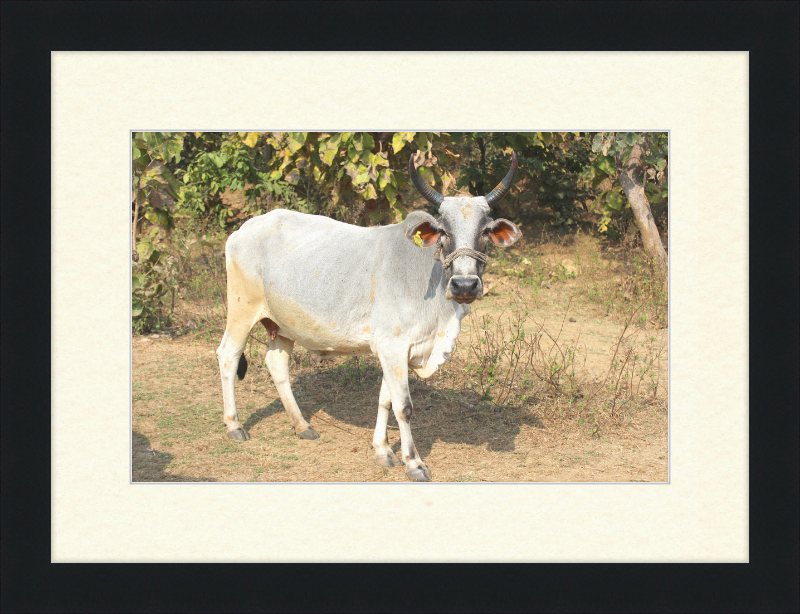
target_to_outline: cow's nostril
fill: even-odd
[[[451,278],[451,290],[453,295],[460,296],[474,296],[478,293],[480,286],[480,278],[476,276],[455,276]]]

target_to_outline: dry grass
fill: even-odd
[[[566,241],[549,239],[496,254],[483,281],[491,290],[465,321],[453,359],[426,381],[412,376],[410,385],[414,408],[412,424],[417,449],[438,481],[667,481],[667,349],[665,293],[646,271],[630,271],[625,262],[643,261],[632,248],[607,249],[589,235]],[[256,329],[247,348],[251,365],[245,380],[237,383],[237,407],[252,440],[242,443],[228,440],[221,419],[221,391],[215,351],[224,326],[224,303],[219,300],[220,276],[219,249],[208,248],[184,264],[188,281],[176,301],[177,334],[133,337],[133,481],[303,481],[406,481],[402,468],[390,470],[373,465],[371,445],[381,374],[375,358],[325,360],[317,365],[303,348],[296,348],[291,365],[294,393],[302,410],[322,437],[316,441],[300,440],[294,435],[264,364],[266,333]],[[390,444],[399,451],[399,432],[390,421]]]
[[[214,354],[215,344],[186,337],[173,340],[164,337],[134,340],[134,481],[406,481],[401,469],[389,470],[372,465],[371,440],[381,376],[375,360],[326,360],[318,367],[302,366],[304,354],[300,350],[292,366],[293,386],[298,402],[322,438],[308,442],[295,437],[265,369],[252,366],[247,378],[237,386],[239,413],[252,438],[244,444],[228,440],[222,423],[218,371]],[[574,404],[561,402],[557,396],[532,399],[526,404],[497,408],[482,401],[471,389],[461,361],[457,359],[429,380],[412,379],[411,392],[415,406],[413,426],[417,449],[433,470],[436,481],[666,481],[666,414],[660,407],[643,405],[593,435]],[[396,427],[390,427],[390,443],[397,452],[400,439]]]

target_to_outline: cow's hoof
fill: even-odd
[[[311,440],[318,439],[320,436],[310,425],[307,429],[297,435],[302,439]]]
[[[403,464],[397,456],[397,455],[392,452],[388,454],[380,456],[376,455],[374,458],[376,464],[382,467],[390,468],[402,465]]]
[[[426,482],[430,481],[432,476],[431,472],[426,468],[417,467],[415,468],[406,468],[405,472],[408,477],[413,481],[420,482]]]
[[[249,435],[243,428],[239,428],[228,432],[227,435],[230,438],[235,440],[244,441],[251,439]]]

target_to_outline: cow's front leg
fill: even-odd
[[[396,353],[379,356],[383,370],[383,383],[388,388],[391,401],[391,406],[397,421],[401,437],[401,457],[405,467],[405,474],[414,481],[426,482],[431,480],[431,473],[428,467],[421,459],[415,447],[411,433],[410,420],[413,408],[410,396],[408,382],[408,352],[406,348],[405,353]]]
[[[384,378],[382,383],[379,400],[378,416],[375,430],[373,438],[374,458],[375,462],[380,466],[391,468],[403,464],[392,450],[388,443],[387,428],[389,413],[391,406],[391,398],[388,386]]]

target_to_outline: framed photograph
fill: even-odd
[[[194,569],[208,587],[218,566],[187,566],[180,563],[272,563],[275,602],[258,602],[259,609],[320,609],[323,602],[286,589],[300,582],[293,569],[317,570],[320,563],[366,564],[331,567],[330,582],[356,570],[370,578],[387,563],[410,563],[397,573],[423,569],[433,577],[470,579],[455,608],[552,609],[555,605],[530,606],[530,573],[563,585],[565,563],[669,563],[674,565],[570,566],[594,585],[626,573],[679,579],[699,589],[703,576],[693,578],[683,563],[736,564],[722,581],[704,566],[705,579],[722,588],[738,573],[765,577],[764,540],[753,549],[752,408],[752,278],[747,265],[752,256],[752,107],[755,60],[746,48],[760,41],[700,48],[690,41],[647,51],[350,51],[312,50],[236,51],[114,51],[108,42],[83,49],[41,40],[36,57],[51,89],[50,152],[51,196],[51,296],[51,432],[40,444],[49,449],[50,484],[35,496],[50,505],[48,562],[33,577],[59,576],[53,588],[72,583],[61,601],[114,609],[83,589],[115,566],[73,564],[156,563],[170,575]],[[393,131],[531,134],[580,133],[668,133],[669,267],[668,359],[669,427],[631,422],[646,430],[638,449],[668,448],[668,461],[653,453],[652,467],[630,467],[638,482],[592,477],[589,449],[593,425],[565,419],[563,431],[584,433],[564,462],[551,462],[553,481],[524,479],[545,457],[513,458],[512,440],[528,436],[528,453],[556,442],[558,432],[536,440],[534,419],[495,431],[477,402],[474,418],[455,405],[448,423],[418,436],[418,450],[444,482],[412,483],[401,467],[383,469],[373,463],[372,434],[380,391],[378,366],[340,359],[315,367],[308,355],[307,387],[293,385],[319,441],[297,439],[265,370],[250,363],[250,376],[263,379],[241,395],[247,443],[226,437],[217,356],[211,353],[221,338],[190,345],[183,339],[132,336],[132,154],[138,132],[257,134],[255,144],[273,132],[329,133],[335,129],[357,133]],[[500,583],[504,569],[519,587],[512,598],[485,596],[465,602],[479,573]],[[131,594],[124,609],[190,609],[198,598],[187,588],[154,606]],[[426,382],[412,380],[413,417],[437,427]],[[734,581],[734,591],[719,599],[723,609],[758,601],[753,592]],[[796,555],[770,576],[775,595],[786,595]],[[666,586],[648,595],[689,609],[688,596]],[[455,390],[497,400],[498,386],[482,391],[479,375]],[[6,533],[7,508],[4,501],[4,556],[22,557],[22,542]],[[6,580],[2,591],[29,611],[41,607],[34,593],[8,592]],[[363,384],[363,411],[335,402],[323,409],[338,389],[353,403]],[[489,346],[490,325],[477,321],[470,331],[477,346]],[[537,261],[511,253],[508,279]],[[358,609],[350,590],[331,589],[341,609]],[[443,185],[440,165],[420,174],[432,190]],[[136,344],[160,347],[163,360],[148,364]],[[253,609],[250,593],[218,607],[222,609]],[[636,370],[617,361],[615,373],[635,387]],[[389,432],[389,448],[407,461],[398,431]],[[8,480],[5,427],[3,481],[20,494],[20,477]],[[254,579],[260,565],[221,567]],[[575,600],[575,609],[604,609],[589,595]],[[760,538],[775,539],[780,524],[762,523]],[[315,469],[304,451],[327,445]],[[551,259],[554,273],[567,277],[566,257]],[[276,24],[289,17],[288,8],[269,6]],[[468,447],[465,467],[453,466],[456,449]],[[579,326],[581,316],[566,309],[564,326]],[[257,15],[257,6],[243,2],[236,16]],[[453,437],[459,417],[476,423]],[[784,461],[796,458],[796,447],[778,448]],[[783,116],[763,110],[760,127]],[[258,333],[268,349],[272,332],[268,324]],[[16,579],[32,569],[26,561],[15,565]],[[144,582],[152,566],[133,566]],[[434,597],[424,609],[450,608]],[[644,609],[648,596],[640,594],[633,609]],[[758,270],[774,282],[781,270]],[[347,429],[327,441],[323,430]],[[797,161],[796,142],[783,161]],[[780,11],[765,12],[777,28]],[[203,462],[185,451],[201,447]],[[710,16],[700,12],[696,24],[709,24]],[[495,150],[510,161],[511,146]],[[433,567],[425,563],[482,563]],[[557,590],[541,603],[556,604]],[[503,480],[493,473],[506,463]],[[317,20],[327,11],[314,4]],[[563,479],[570,468],[578,480]]]
[[[122,63],[136,59],[153,70],[135,73],[158,83],[169,74],[181,74],[191,81],[213,74],[215,83],[232,80],[219,90],[221,104],[228,90],[241,86],[238,75],[255,74],[250,83],[273,83],[284,78],[284,74],[300,75],[304,66],[313,66],[313,74],[298,81],[291,105],[278,105],[284,94],[259,91],[244,92],[240,99],[253,101],[250,106],[243,103],[227,112],[225,122],[248,133],[253,128],[301,126],[322,133],[327,126],[353,126],[365,130],[387,115],[387,104],[371,116],[368,105],[332,104],[336,89],[329,76],[335,74],[344,99],[348,86],[356,76],[348,77],[348,69],[357,72],[362,65],[379,63],[393,75],[392,89],[404,82],[407,96],[400,95],[393,121],[399,127],[414,126],[412,122],[425,122],[434,127],[447,120],[457,126],[492,127],[496,133],[504,129],[519,135],[543,126],[619,126],[620,117],[625,117],[632,127],[669,128],[671,156],[670,156],[670,204],[673,221],[670,227],[670,291],[674,297],[682,297],[671,304],[670,347],[669,346],[670,378],[669,388],[672,404],[679,403],[683,408],[704,405],[704,412],[688,411],[671,415],[671,474],[668,482],[663,472],[653,480],[654,484],[635,485],[631,483],[605,486],[583,482],[548,484],[512,484],[525,481],[531,470],[508,474],[507,479],[493,477],[491,466],[507,463],[501,448],[519,465],[520,457],[512,453],[523,446],[525,428],[535,429],[535,425],[522,425],[522,417],[510,431],[521,436],[519,447],[494,439],[501,451],[494,451],[489,443],[477,442],[474,459],[468,460],[468,451],[455,452],[467,442],[455,438],[453,451],[441,454],[442,467],[455,457],[462,456],[462,465],[444,474],[447,482],[457,482],[472,474],[479,480],[483,466],[489,483],[480,487],[433,483],[427,493],[400,499],[395,505],[402,516],[419,517],[428,528],[422,531],[429,537],[418,543],[419,553],[412,554],[414,543],[406,544],[406,557],[422,562],[473,560],[470,552],[481,552],[481,558],[498,562],[678,561],[689,556],[692,561],[731,557],[731,560],[747,560],[747,386],[746,386],[746,355],[741,344],[739,354],[741,375],[725,380],[725,389],[699,384],[703,363],[709,362],[696,350],[696,335],[677,335],[675,332],[689,326],[703,306],[712,299],[704,293],[715,292],[721,302],[715,309],[716,322],[728,311],[738,324],[725,324],[745,334],[747,320],[746,285],[721,280],[725,274],[743,275],[746,270],[747,173],[734,173],[740,183],[731,180],[713,188],[716,200],[723,194],[730,215],[726,223],[734,224],[733,211],[739,211],[738,226],[723,234],[730,242],[739,239],[741,248],[729,250],[729,256],[722,262],[709,257],[705,252],[713,237],[702,237],[696,235],[703,228],[712,228],[711,219],[717,219],[718,207],[707,208],[697,204],[712,199],[710,195],[692,198],[689,196],[711,189],[708,181],[701,181],[701,158],[704,165],[711,163],[694,144],[730,138],[731,144],[725,147],[725,165],[733,165],[734,143],[739,143],[738,163],[743,172],[746,167],[746,122],[732,122],[723,114],[724,105],[737,105],[739,117],[746,115],[747,54],[630,54],[623,57],[637,72],[654,75],[649,87],[644,78],[635,100],[621,87],[606,86],[613,95],[605,104],[589,104],[598,85],[592,81],[603,62],[624,61],[612,54],[529,54],[490,53],[391,54],[391,53],[81,54],[73,53],[53,54],[53,82],[62,85],[68,92],[78,88],[69,81],[87,74],[120,74]],[[275,561],[312,562],[328,559],[354,562],[385,560],[368,540],[362,550],[353,543],[347,548],[326,539],[327,554],[315,543],[305,555],[302,548],[294,543],[289,553],[266,547],[274,535],[298,533],[296,525],[319,527],[319,530],[333,531],[333,526],[322,529],[325,521],[315,515],[314,509],[338,509],[338,502],[349,501],[351,505],[365,498],[342,519],[331,513],[329,522],[351,528],[338,532],[348,536],[354,529],[380,522],[370,511],[383,488],[368,482],[407,481],[403,472],[385,472],[372,463],[371,434],[376,411],[361,412],[356,419],[365,421],[364,425],[348,423],[347,418],[336,416],[335,404],[325,405],[325,397],[315,397],[314,388],[321,387],[327,394],[348,394],[345,405],[367,402],[369,391],[378,396],[374,390],[380,370],[377,365],[367,365],[360,376],[356,364],[341,362],[340,367],[327,375],[320,369],[319,384],[312,381],[301,391],[312,407],[319,408],[315,429],[325,432],[322,441],[308,442],[294,436],[286,421],[292,418],[284,412],[266,372],[260,374],[251,366],[251,375],[260,384],[247,386],[247,379],[238,387],[244,401],[243,422],[234,427],[253,432],[255,439],[243,444],[227,438],[220,427],[220,396],[219,368],[215,352],[222,335],[206,342],[187,340],[182,360],[177,354],[165,357],[165,362],[148,363],[143,347],[162,346],[164,351],[181,351],[183,340],[155,340],[150,332],[146,337],[134,336],[134,357],[133,381],[128,364],[130,357],[112,345],[112,355],[97,353],[98,369],[120,369],[123,378],[101,377],[107,386],[118,386],[100,403],[108,403],[132,384],[133,408],[142,407],[143,414],[133,413],[134,452],[157,462],[185,461],[182,472],[177,465],[165,470],[168,475],[187,476],[187,480],[202,479],[204,475],[220,482],[236,482],[271,475],[281,483],[243,490],[249,503],[237,511],[243,522],[252,522],[268,507],[279,520],[272,523],[264,537],[267,542],[258,543],[252,540],[223,556],[224,534],[212,531],[220,511],[214,504],[222,492],[243,487],[236,484],[186,484],[179,491],[192,520],[160,512],[157,501],[172,506],[172,497],[166,492],[177,487],[159,484],[144,485],[129,479],[117,485],[118,491],[110,487],[101,490],[83,478],[78,486],[66,477],[62,488],[61,473],[74,474],[69,453],[55,449],[60,460],[54,471],[54,558],[77,556],[58,553],[71,551],[69,534],[90,557],[131,560],[138,546],[112,544],[109,536],[91,546],[78,519],[91,521],[85,510],[81,513],[80,500],[85,504],[92,500],[87,491],[103,493],[120,504],[112,517],[119,517],[123,508],[145,518],[155,514],[162,518],[159,529],[170,535],[171,546],[156,548],[141,542],[142,556],[178,561],[187,550],[181,537],[182,526],[188,539],[194,540],[201,529],[211,534],[205,543],[226,560],[263,562],[266,551]],[[515,78],[501,97],[494,89],[473,95],[463,118],[457,117],[458,109],[426,107],[420,117],[420,110],[414,106],[414,75],[423,66],[434,62],[443,67],[443,74],[461,75],[467,63],[473,74],[488,79],[496,66],[508,62],[515,66]],[[124,136],[130,144],[132,126],[211,126],[217,128],[217,105],[208,105],[208,93],[194,116],[193,106],[199,99],[191,88],[178,87],[177,90],[184,93],[179,103],[171,106],[175,113],[151,106],[138,107],[126,96],[120,96],[119,108],[112,103],[114,90],[122,94],[132,85],[131,75],[126,76],[126,88],[117,90],[113,78],[94,81],[100,89],[94,95],[107,101],[106,108],[114,109],[112,120],[131,122]],[[613,550],[601,539],[595,552],[585,543],[582,533],[571,533],[565,529],[576,524],[594,533],[607,526],[611,517],[628,527],[639,527],[639,531],[627,531],[628,537],[616,539]],[[85,135],[87,122],[80,119],[80,112],[88,112],[80,97],[64,99],[74,105],[62,107],[58,93],[55,96],[54,116],[59,127],[61,116]],[[702,415],[714,424],[713,411],[723,412],[730,430],[725,442],[715,451],[712,444],[714,437],[706,437],[696,424]],[[62,139],[57,131],[54,140],[55,168],[66,168],[73,156],[77,134],[66,133]],[[55,342],[54,364],[58,366],[56,372],[65,374],[69,364],[84,370],[71,355],[79,350],[85,358],[89,353],[76,345]],[[505,511],[500,517],[490,513],[476,515],[465,510],[458,523],[448,523],[445,518],[452,518],[466,488],[474,506],[485,506],[488,511],[499,506]],[[69,419],[72,410],[56,401],[53,412],[57,424],[72,424],[84,434],[75,433],[63,441],[74,441],[78,437],[93,437],[76,414],[74,422]],[[99,208],[116,198],[111,196],[120,187],[109,181],[95,187],[92,197],[84,201],[84,209],[89,207],[94,197]],[[312,483],[336,479],[336,470],[343,473],[345,482],[363,482],[356,485],[304,484],[300,473],[295,480],[290,467],[307,467]],[[108,275],[108,292],[96,298],[95,309],[107,302],[118,301],[117,308],[124,312],[123,292],[109,291],[117,276]],[[688,81],[708,89],[681,98],[683,106],[675,98],[662,95]],[[447,445],[447,426],[432,430],[425,456],[436,458],[436,445]],[[114,244],[129,268],[130,224],[120,225],[121,233]],[[563,311],[568,299],[555,302],[551,328],[553,340],[565,318],[579,314]],[[61,225],[60,203],[62,200],[58,184],[54,186],[55,235],[56,247],[67,227]],[[709,505],[733,498],[724,506],[725,514],[707,517],[684,506]],[[274,318],[288,337],[304,333],[291,328],[286,319],[292,315],[264,310],[264,318]],[[582,457],[593,442],[587,430],[573,462],[568,458],[563,464],[591,465],[591,461]],[[99,147],[102,141],[110,149],[100,157],[110,165],[100,176],[113,177],[112,164],[121,164],[122,160],[113,163],[111,140],[85,139]],[[545,431],[540,445],[531,445],[531,451],[541,445],[553,446],[559,435],[566,437],[565,425]],[[704,472],[720,471],[707,481],[675,479],[678,475],[697,475],[696,466],[702,466]],[[519,536],[520,525],[533,532],[529,539],[538,543],[535,557]],[[112,425],[103,420],[115,421],[115,411],[102,414],[96,429],[113,432]],[[717,96],[714,116],[709,116],[701,111],[712,90]],[[738,449],[738,460],[715,464],[705,454],[728,456]],[[331,458],[317,457],[318,464],[306,458],[313,454],[313,445],[330,450]],[[711,395],[733,395],[724,403],[702,401],[702,390]],[[487,325],[483,329],[480,322],[473,323],[473,336],[498,334]],[[668,520],[672,513],[693,522],[680,526],[679,537],[671,530],[679,525]],[[609,331],[603,361],[610,360],[616,334]],[[711,332],[703,347],[710,347],[730,337]],[[321,107],[311,93],[322,89],[328,92],[328,104]],[[348,368],[352,371],[352,379],[370,380],[362,382],[363,394],[357,382],[352,391],[347,388]],[[522,115],[538,118],[539,125],[519,126],[518,119]],[[417,410],[422,424],[436,414],[436,410]],[[487,531],[486,517],[498,517],[497,531]],[[537,509],[534,515],[545,521],[530,525],[523,519]],[[110,476],[123,469],[111,463],[103,465]],[[439,86],[442,92],[457,88],[457,82],[446,84],[442,79]],[[647,431],[642,431],[635,448],[645,448]],[[181,448],[196,449],[203,460],[195,460]],[[60,279],[60,265],[69,261],[55,258],[55,278]],[[110,257],[92,260],[111,268],[115,262]],[[626,475],[626,481],[645,478],[635,470]],[[389,296],[393,289],[376,288],[374,295]],[[491,433],[493,420],[484,420],[480,427]],[[456,404],[456,417],[465,414],[465,403]],[[198,406],[191,397],[195,389],[203,400]],[[59,325],[57,318],[54,330],[68,332],[67,324]],[[544,545],[558,534],[557,546],[552,542],[552,552]],[[698,217],[707,211],[708,223],[698,223]],[[457,391],[466,389],[456,380],[450,386]],[[564,530],[552,531],[553,523],[564,523]],[[510,547],[509,536],[513,534],[519,550]],[[654,462],[667,455],[663,444]],[[215,273],[221,286],[225,277],[223,270]],[[533,84],[548,82],[548,93]],[[568,79],[552,79],[554,73],[569,75]],[[109,436],[101,446],[116,447]],[[481,366],[464,359],[464,368]],[[644,104],[644,93],[653,92],[654,96]],[[327,431],[347,429],[340,437]],[[549,276],[546,282],[556,288],[556,279]],[[103,252],[111,254],[111,245],[99,247]],[[110,319],[98,319],[110,326],[118,326]],[[650,337],[666,332],[651,328]],[[315,518],[306,517],[298,510],[306,509]],[[78,287],[74,282],[64,286],[65,291]],[[730,266],[732,259],[740,258],[740,266]],[[730,357],[737,355],[732,349],[721,353]],[[475,535],[486,535],[478,547]],[[456,350],[456,360],[469,352]],[[461,420],[463,429],[471,420],[467,416]],[[614,437],[606,444],[620,448]],[[624,314],[615,330],[623,330]],[[568,333],[561,332],[560,342],[568,340]],[[136,119],[136,109],[144,110],[141,119]],[[60,349],[67,352],[61,367]],[[87,219],[104,219],[99,212]],[[139,403],[152,396],[156,403]],[[479,399],[480,387],[470,390]],[[251,508],[254,515],[250,521],[245,516]],[[180,361],[192,362],[187,371]],[[591,333],[584,328],[584,344]],[[85,232],[86,220],[80,222],[81,232]],[[301,113],[300,101],[309,101]],[[220,268],[220,256],[211,265]],[[476,314],[487,309],[482,305],[475,309]],[[127,277],[118,279],[118,284],[128,283]],[[470,537],[460,544],[458,535]],[[201,133],[199,137],[210,139],[210,133]],[[263,342],[271,332],[264,328]],[[711,171],[702,175],[725,176]],[[573,105],[563,105],[563,100],[575,101]],[[139,471],[136,457],[132,471]],[[408,248],[420,249],[409,240]],[[678,458],[676,450],[688,450]],[[536,319],[536,309],[531,309],[531,318]],[[268,346],[254,344],[257,351]],[[713,81],[699,75],[714,75]],[[251,355],[251,363],[257,362],[257,355]],[[743,470],[736,473],[731,467],[738,466]],[[515,527],[507,537],[504,534],[510,527]],[[68,144],[61,154],[60,143]],[[739,441],[740,445],[731,447],[731,441]],[[213,248],[214,252],[223,249],[219,244]],[[569,479],[557,478],[557,482],[569,482]],[[196,545],[194,551],[205,560]],[[738,292],[736,301],[729,293]],[[248,319],[261,319],[246,313]],[[739,126],[739,133],[734,133],[733,126]],[[720,527],[720,535],[715,534],[715,527]],[[611,396],[605,401],[610,409]],[[577,509],[578,518],[570,517]],[[206,470],[196,463],[206,463]],[[588,473],[585,482],[593,481]],[[692,489],[699,488],[703,493],[696,493]],[[131,153],[120,151],[120,157]],[[444,381],[439,388],[447,390]],[[536,97],[529,88],[537,89]],[[68,216],[62,224],[70,224]],[[154,501],[152,493],[160,493]],[[102,551],[95,550],[103,542]],[[710,265],[719,261],[719,268]],[[121,533],[113,531],[116,539]],[[59,304],[68,304],[57,298]]]
[[[326,131],[132,132],[133,167],[132,380],[132,482],[184,482],[383,483],[409,480],[460,483],[668,483],[668,304],[667,263],[669,136],[666,131]]]

